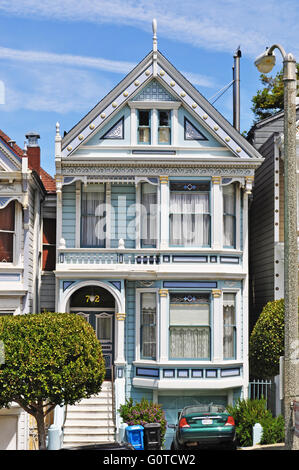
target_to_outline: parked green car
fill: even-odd
[[[236,450],[235,422],[232,416],[230,416],[223,406],[210,404],[211,405],[203,405],[187,406],[179,413],[177,425],[168,425],[176,430],[170,450],[187,449],[194,450],[206,447],[212,446],[224,448],[231,450]]]

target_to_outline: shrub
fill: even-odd
[[[227,406],[228,411],[234,418],[236,425],[236,435],[238,444],[243,447],[252,446],[253,442],[253,427],[256,423],[260,423],[263,428],[263,434],[261,444],[272,444],[278,442],[283,442],[284,438],[284,421],[282,416],[274,418],[269,410],[266,409],[266,399],[254,400],[249,399],[247,400],[240,400],[233,406]]]
[[[249,346],[249,359],[250,373],[251,377],[267,379],[279,374],[279,358],[284,355],[284,299],[268,302],[264,307],[260,316],[255,325],[250,337]]]
[[[166,421],[164,412],[162,409],[161,405],[151,402],[143,398],[140,402],[133,403],[133,399],[131,398],[125,401],[127,402],[123,405],[121,405],[119,409],[120,415],[124,422],[130,425],[136,425],[138,424],[143,426],[147,423],[160,423],[161,427],[161,440],[162,444],[163,444],[167,426],[167,421]]]

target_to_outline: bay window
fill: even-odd
[[[230,185],[222,187],[223,195],[223,246],[226,247],[235,248],[236,244],[236,206],[235,187],[232,183]]]
[[[141,309],[140,314],[140,355],[142,359],[147,359],[156,360],[156,325],[157,313],[156,304],[157,304],[155,292],[150,292],[148,293],[140,293],[141,297],[140,306]]]
[[[105,222],[106,215],[105,208],[105,185],[103,184],[95,185],[91,184],[87,186],[83,186],[81,196],[81,247],[105,247],[105,233],[106,229]]]
[[[6,207],[0,210],[0,262],[13,262],[14,248],[15,224],[15,201],[11,201]]]
[[[236,310],[235,306],[236,302],[236,295],[233,293],[224,293],[223,296],[223,359],[236,359]]]
[[[174,293],[170,295],[170,311],[169,334],[169,353],[170,359],[210,359],[210,345],[211,341],[210,324],[210,299],[209,294],[190,294]]]
[[[183,183],[171,182],[170,187],[170,244],[173,246],[188,246],[199,247],[210,246],[210,229],[211,225],[210,206],[210,182],[185,182]]]

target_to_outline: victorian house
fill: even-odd
[[[154,36],[153,50],[106,96],[62,138],[57,123],[55,143],[57,202],[56,312],[76,312],[92,324],[101,343],[106,363],[106,384],[99,396],[68,408],[65,425],[64,446],[113,439],[118,436],[121,423],[117,408],[130,397],[137,401],[143,397],[163,405],[168,423],[175,423],[178,411],[187,404],[208,403],[226,404],[247,396],[248,378],[248,196],[251,192],[255,171],[263,161],[259,152],[243,138],[158,50]],[[169,429],[166,442],[168,446],[172,435]]]
[[[52,230],[53,222],[55,227],[55,180],[40,167],[40,148],[38,143],[39,135],[35,133],[27,133],[27,150],[23,150],[1,130],[0,132],[0,315],[17,315],[38,312],[44,308],[48,309],[47,294],[42,299],[41,292],[48,290],[43,287],[48,274],[55,266],[55,231]],[[30,429],[33,425],[28,416],[19,406],[12,404],[11,409],[0,409],[0,449],[5,450],[28,449]],[[51,294],[53,299],[56,293],[52,290]]]

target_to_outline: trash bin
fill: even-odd
[[[126,429],[126,434],[127,442],[129,442],[135,449],[136,450],[144,450],[143,438],[144,430],[143,426],[139,425],[133,425],[131,426],[127,426]]]
[[[160,423],[148,423],[144,425],[144,446],[145,450],[161,450],[161,427]]]

